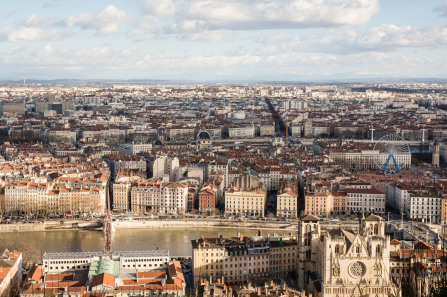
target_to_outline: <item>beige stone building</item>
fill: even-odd
[[[130,210],[130,206],[131,190],[132,186],[131,182],[127,181],[124,181],[120,183],[114,183],[113,186],[113,210],[116,211],[121,212],[125,212]]]
[[[232,216],[251,216],[264,217],[264,212],[267,195],[267,190],[261,181],[257,177],[246,174],[235,179],[232,186],[225,193],[225,214]]]
[[[342,229],[333,229],[325,231],[320,230],[319,219],[310,215],[300,220],[298,238],[298,286],[314,296],[401,296],[400,290],[390,279],[390,237],[385,235],[385,222],[381,217],[374,215],[362,220],[359,232],[355,233]]]
[[[192,265],[193,271],[192,271],[195,281],[203,278],[209,278],[210,276],[217,277],[222,277],[224,274],[223,264],[225,257],[225,240],[220,238],[207,239],[203,238],[193,240],[192,243],[193,252],[192,259]]]
[[[316,191],[314,192],[306,193],[305,198],[305,214],[320,216],[326,216],[333,211],[333,197],[331,192],[327,191]]]
[[[167,213],[174,214],[186,212],[187,208],[189,189],[188,184],[176,182],[164,182],[158,178],[152,178],[152,179],[139,183],[131,188],[130,201],[130,207],[132,212],[137,213]]]
[[[269,270],[271,278],[282,278],[284,279],[291,276],[295,272],[297,271],[298,259],[297,243],[296,239],[292,238],[283,239],[269,240],[270,250],[270,257],[269,261],[270,263]]]
[[[23,213],[37,213],[62,215],[85,214],[99,214],[104,213],[106,208],[105,193],[106,187],[97,188],[75,187],[68,184],[40,183],[22,182],[6,184],[5,189],[5,201],[6,211],[17,211]]]
[[[290,218],[297,217],[298,203],[298,189],[297,184],[298,186],[297,180],[293,180],[289,182],[282,182],[280,185],[277,197],[277,211],[276,215],[279,217],[285,217]]]
[[[161,181],[158,179],[152,179],[148,181],[141,182],[134,186],[131,190],[131,196],[130,201],[131,211],[135,213],[155,213],[159,211],[160,202],[161,196]]]

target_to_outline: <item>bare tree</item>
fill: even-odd
[[[9,291],[7,295],[4,296],[13,297],[20,297],[21,291],[21,287],[19,283],[17,278],[13,278],[11,281],[9,288]]]
[[[2,253],[5,249],[12,250],[16,250],[22,253],[22,268],[28,269],[32,264],[32,263],[39,262],[41,257],[40,250],[36,248],[36,242],[34,241],[21,240],[14,242],[8,242],[0,241],[0,252]]]
[[[6,212],[6,199],[4,191],[4,187],[3,189],[0,189],[0,220]]]

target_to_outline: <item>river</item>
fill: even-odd
[[[224,236],[236,236],[238,232],[247,236],[252,236],[257,234],[257,230],[249,229],[203,228],[190,228],[185,230],[176,228],[178,229],[117,229],[113,235],[113,250],[141,250],[168,249],[172,256],[192,256],[191,240],[199,237],[202,235],[206,237],[216,237],[220,232]],[[0,233],[0,240],[7,245],[18,246],[26,243],[43,252],[92,251],[101,251],[103,248],[103,231],[75,230],[59,230],[57,231],[25,232]],[[284,230],[262,230],[262,235],[273,234],[285,235],[290,233],[290,231]]]

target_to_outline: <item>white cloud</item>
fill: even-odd
[[[113,5],[109,5],[102,10],[96,13],[84,13],[74,16],[69,17],[66,22],[67,26],[70,27],[78,26],[82,29],[92,29],[96,31],[101,34],[105,34],[114,33],[118,31],[121,24],[128,22],[131,18],[129,14],[125,10],[120,10]]]
[[[176,5],[173,0],[149,0],[145,3],[144,7],[144,11],[149,14],[151,14],[157,16],[170,16],[174,14],[175,13]]]
[[[397,51],[403,48],[443,48],[447,46],[447,28],[435,25],[425,28],[417,28],[409,26],[399,26],[392,24],[382,24],[384,25],[370,27],[366,31],[350,29],[330,29],[320,34],[316,34],[307,38],[295,37],[289,37],[281,33],[279,34],[262,36],[257,40],[264,45],[258,49],[258,54],[262,55],[266,55],[274,53],[295,51],[302,52],[314,52],[338,54],[349,54],[361,52],[382,52]]]
[[[190,34],[185,37],[189,40],[195,41],[216,42],[234,39],[234,33],[233,31],[225,30],[215,30],[213,31],[204,31]]]
[[[157,22],[159,21],[158,17],[157,17],[150,15],[146,15],[134,22],[133,27],[128,33],[128,36],[137,40],[150,39],[154,37],[157,30]]]
[[[185,8],[176,15],[176,22],[167,28],[172,31],[187,32],[205,30],[225,29],[232,30],[250,30],[296,28],[351,26],[363,25],[380,11],[379,0],[285,0],[281,1],[273,0],[191,0],[184,4]],[[193,23],[194,27],[188,26]]]
[[[442,16],[447,16],[447,0],[445,0],[444,3],[440,4],[437,6],[436,6],[435,10],[439,12]]]
[[[365,48],[365,49],[392,50],[402,47],[424,47],[443,46],[447,45],[447,28],[441,27],[436,25],[426,28],[416,28],[409,26],[399,26],[391,24],[385,24],[375,27],[371,27],[365,35],[357,39],[356,42],[359,46]]]
[[[55,18],[49,17],[42,17],[35,14],[33,14],[19,24],[30,27],[38,27],[43,28],[61,25],[63,25],[63,22]]]
[[[45,40],[49,41],[50,40],[54,41],[55,40],[60,40],[67,36],[67,34],[63,32],[56,30],[51,30],[35,27],[29,27],[22,26],[18,27],[7,27],[1,30],[0,31],[0,41],[19,42],[40,41]]]
[[[137,47],[133,46],[131,47],[129,47],[124,49],[120,51],[120,55],[124,57],[129,57],[133,55],[137,50]]]

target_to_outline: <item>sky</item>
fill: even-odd
[[[0,0],[0,80],[45,79],[109,79],[113,80],[146,79],[209,81],[303,81],[384,78],[447,78],[447,0],[116,0],[14,0]]]

